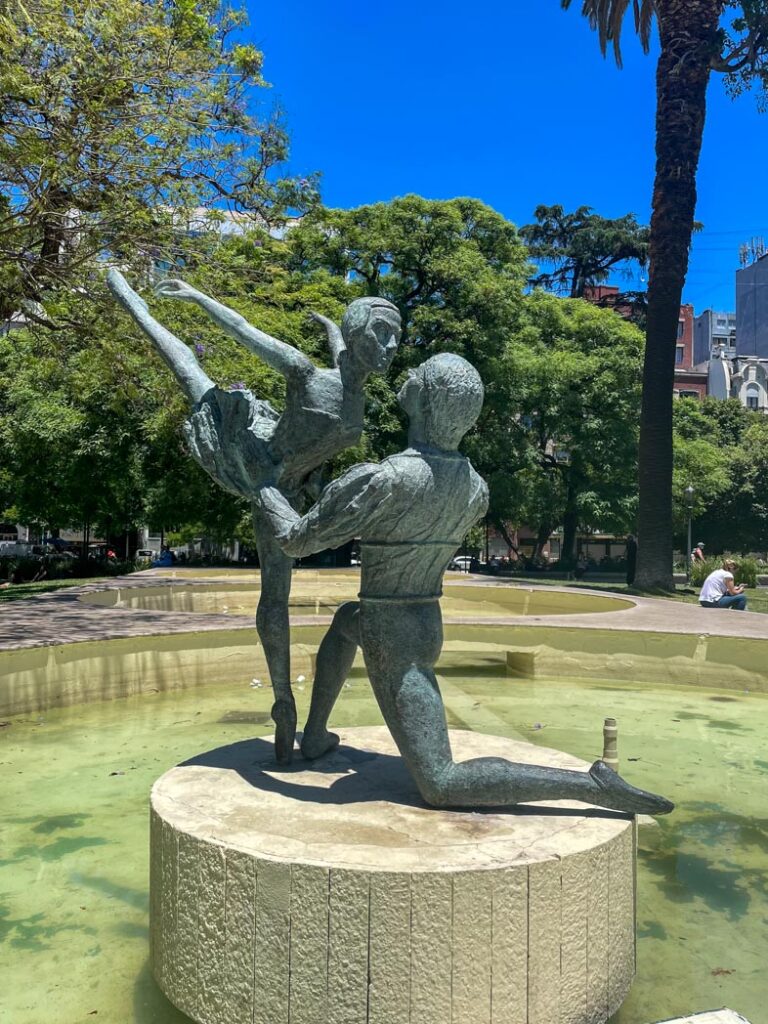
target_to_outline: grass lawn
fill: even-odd
[[[663,593],[645,595],[640,592],[628,588],[624,582],[598,582],[590,583],[588,578],[582,581],[550,580],[536,576],[528,578],[524,577],[515,577],[512,582],[535,585],[548,585],[572,589],[586,589],[600,591],[607,591],[619,595],[623,593],[629,596],[650,596],[673,601],[680,601],[693,604],[698,604],[699,588],[683,584],[676,587],[675,595]],[[768,588],[751,588],[746,591],[749,611],[760,613],[768,613]]]
[[[6,588],[0,589],[0,603],[33,597],[44,593],[51,592],[66,588],[101,582],[109,578],[103,577],[94,577],[79,579],[61,579],[43,580],[36,582],[17,584],[12,584]]]
[[[745,592],[747,599],[747,610],[760,613],[768,613],[768,588],[750,588]],[[685,601],[687,603],[698,603],[698,590],[693,594],[683,593],[678,593],[677,599]]]

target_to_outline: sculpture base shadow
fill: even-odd
[[[305,802],[340,805],[383,801],[411,807],[430,808],[421,796],[399,753],[389,754],[342,744],[324,756],[311,761],[302,759],[297,747],[295,761],[288,765],[280,765],[275,761],[273,740],[269,737],[240,741],[199,754],[182,763],[181,767],[198,766],[237,772],[243,780],[258,790]],[[493,808],[440,808],[439,813],[448,815],[453,814],[532,815],[546,817],[598,817],[628,820],[629,816],[623,813],[572,802],[567,806],[557,806],[550,803],[526,804]],[[310,780],[315,776],[335,776],[330,786],[320,781],[314,786]],[[291,776],[300,776],[300,782],[293,782]]]

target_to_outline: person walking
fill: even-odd
[[[692,567],[698,562],[702,563],[705,561],[704,548],[704,542],[697,542],[697,544],[690,555]]]
[[[734,572],[737,564],[731,559],[725,559],[722,564],[722,568],[716,570],[709,574],[704,582],[699,597],[699,602],[702,608],[730,608],[741,611],[747,610],[747,598],[744,592],[745,584],[734,585]]]

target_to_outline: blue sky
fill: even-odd
[[[589,205],[607,217],[634,211],[642,221],[649,217],[653,173],[654,55],[644,56],[627,20],[622,72],[600,55],[597,40],[580,14],[579,0],[565,13],[557,0],[460,3],[456,0],[395,0],[374,4],[361,0],[249,0],[252,39],[265,51],[265,77],[274,85],[268,97],[284,108],[292,138],[291,169],[298,173],[321,170],[325,203],[345,207],[383,200],[411,192],[438,199],[467,194],[481,199],[518,224],[529,222],[537,204]],[[698,309],[732,307],[739,245],[753,236],[768,236],[768,195],[764,169],[768,155],[768,114],[758,114],[754,97],[727,98],[719,77],[713,76],[699,182],[698,218],[706,229],[695,240],[685,298]]]

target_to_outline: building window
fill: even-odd
[[[675,361],[676,365],[680,365],[683,363],[684,355],[684,346],[676,346],[676,354]]]
[[[759,409],[759,389],[757,385],[752,384],[747,387],[746,396],[746,407],[753,410]]]
[[[726,319],[722,317],[718,317],[717,320],[717,326],[726,326]]]
[[[683,338],[685,329],[685,322],[681,320],[678,323],[677,338],[679,339]]]
[[[696,400],[700,398],[698,391],[690,390],[682,390],[682,388],[679,392],[679,398],[688,398]]]

